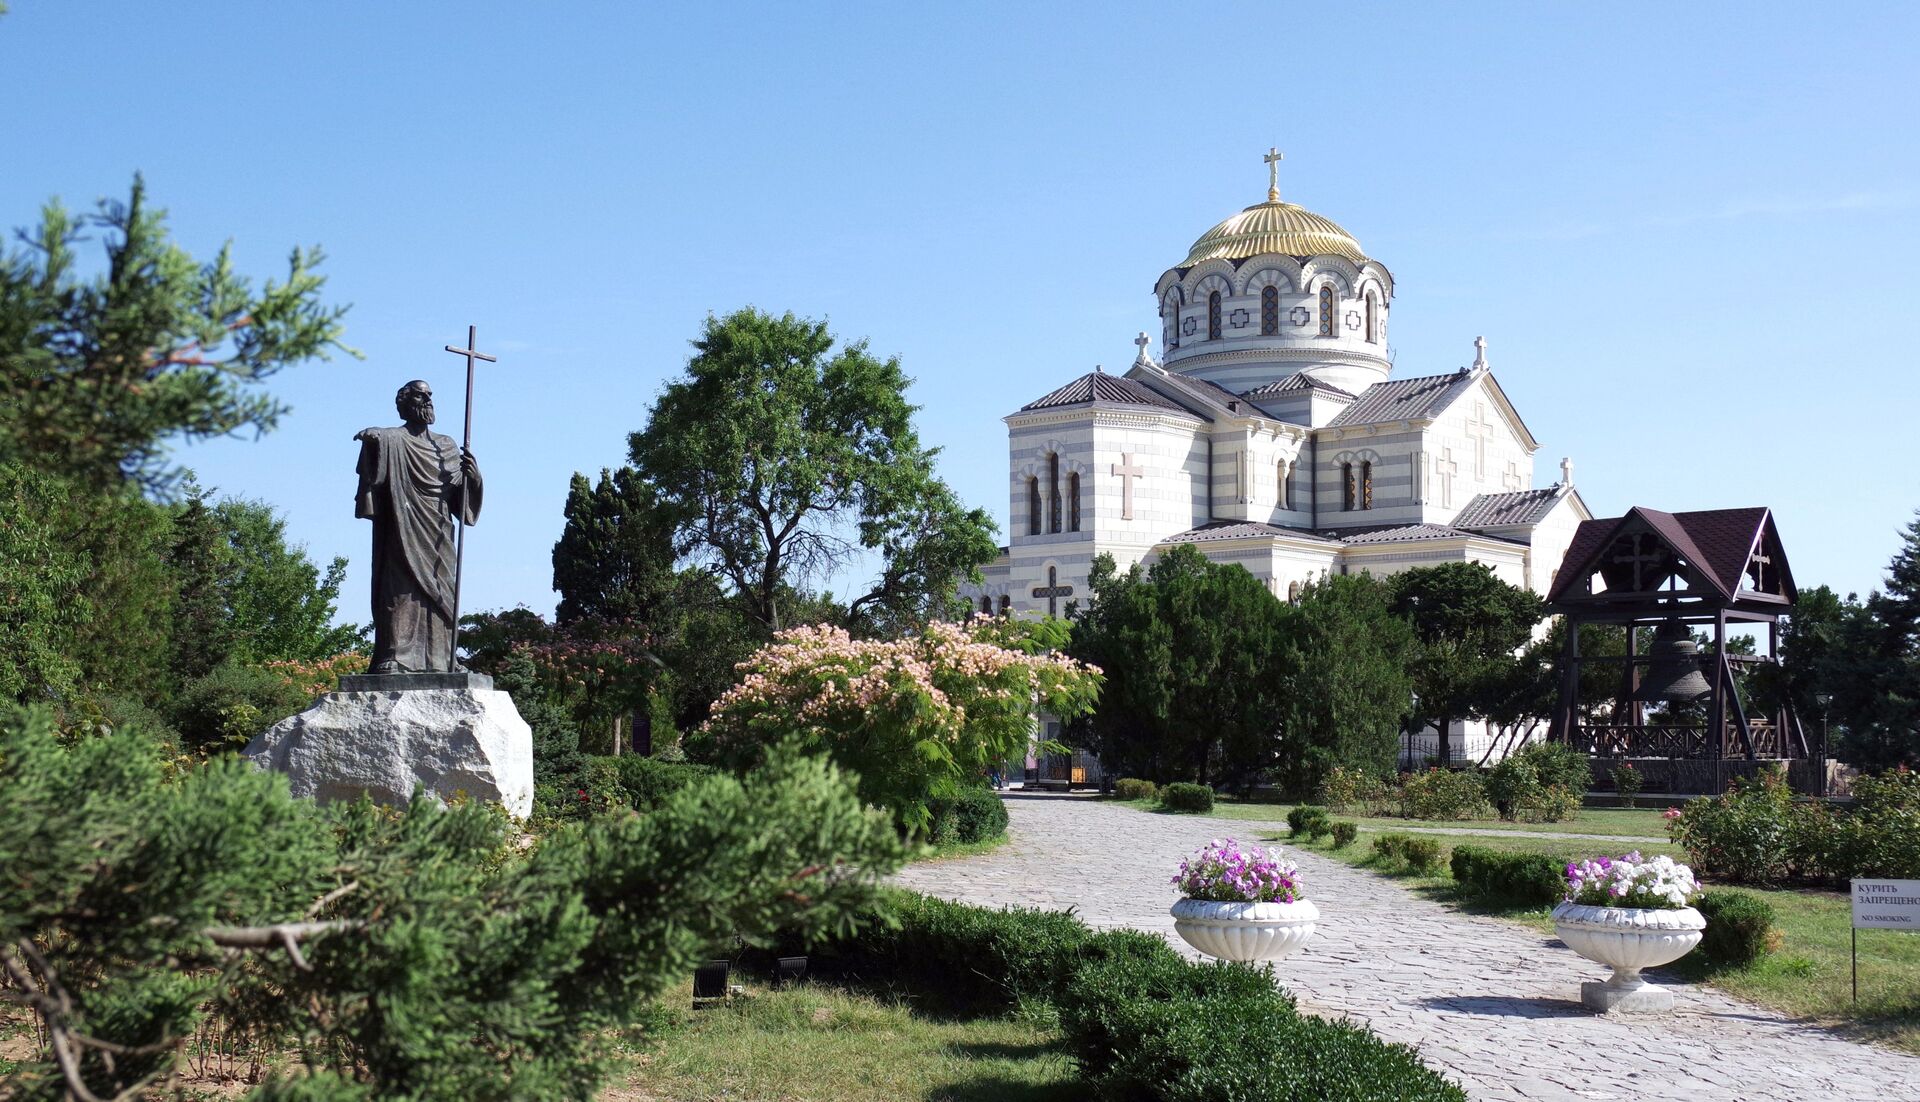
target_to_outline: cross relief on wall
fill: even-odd
[[[1030,592],[1036,600],[1042,598],[1047,600],[1049,617],[1057,615],[1057,600],[1061,597],[1071,597],[1075,589],[1069,584],[1064,586],[1058,584],[1057,567],[1049,565],[1048,569],[1048,585],[1044,587],[1035,587]]]
[[[1454,479],[1459,470],[1459,464],[1453,459],[1451,447],[1443,447],[1435,466],[1436,481],[1439,481],[1442,507],[1449,508],[1453,507],[1453,487]]]
[[[1503,487],[1508,491],[1517,491],[1524,488],[1521,476],[1516,461],[1510,460],[1506,463],[1506,468],[1502,481]]]
[[[1474,402],[1473,417],[1464,427],[1468,436],[1473,439],[1475,447],[1475,480],[1484,480],[1486,476],[1486,447],[1493,435],[1493,424],[1486,419],[1484,403]]]
[[[1121,478],[1122,488],[1122,508],[1121,519],[1128,520],[1133,519],[1133,480],[1145,475],[1144,469],[1135,463],[1132,453],[1121,452],[1121,462],[1112,465],[1112,474]]]

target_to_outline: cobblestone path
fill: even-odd
[[[1463,1085],[1474,1099],[1520,1102],[1563,1100],[1684,1100],[1691,1102],[1814,1102],[1818,1100],[1920,1102],[1920,1058],[1851,1042],[1703,987],[1675,983],[1676,1013],[1650,1018],[1596,1016],[1579,1006],[1578,984],[1608,971],[1567,951],[1557,940],[1510,922],[1451,911],[1387,880],[1308,852],[1291,850],[1323,915],[1319,930],[1302,952],[1280,963],[1281,980],[1307,1010],[1364,1021],[1383,1037],[1419,1046],[1423,1058]],[[1169,882],[1179,859],[1214,837],[1258,841],[1262,824],[1200,817],[1157,815],[1082,798],[1012,794],[1010,844],[989,855],[910,867],[898,879],[918,891],[977,904],[1070,908],[1095,927],[1125,926],[1161,932],[1179,947],[1167,909],[1175,897]]]

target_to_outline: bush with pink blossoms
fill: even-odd
[[[1295,902],[1305,898],[1303,881],[1296,866],[1275,851],[1241,847],[1232,839],[1213,841],[1182,862],[1179,872],[1172,881],[1187,898],[1213,902]]]
[[[859,792],[869,802],[892,810],[904,826],[918,830],[928,826],[928,799],[953,796],[982,777],[991,765],[1025,756],[1039,710],[1066,719],[1088,712],[1098,694],[1100,671],[1064,656],[1020,649],[1017,626],[989,621],[967,625],[935,622],[918,635],[891,641],[856,640],[842,629],[823,625],[788,629],[738,667],[743,679],[716,702],[704,728],[722,759],[738,767],[756,761],[769,745],[791,740],[825,754],[858,777]]]

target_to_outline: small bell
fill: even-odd
[[[1666,701],[1679,703],[1697,700],[1711,694],[1710,686],[1700,670],[1698,649],[1687,626],[1677,618],[1662,621],[1656,629],[1648,652],[1649,662],[1639,688],[1631,698],[1638,701]]]

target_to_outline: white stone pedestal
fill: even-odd
[[[531,815],[533,795],[533,754],[530,728],[517,712],[508,693],[487,687],[412,688],[328,693],[307,710],[277,724],[252,740],[243,753],[258,765],[288,774],[293,794],[322,801],[358,799],[363,793],[390,807],[406,805],[417,786],[443,801],[463,792],[469,798],[500,803],[517,819]]]
[[[1666,1013],[1674,1009],[1674,999],[1670,991],[1663,987],[1649,983],[1635,973],[1630,982],[1602,981],[1583,981],[1581,985],[1582,1004],[1587,1008],[1602,1013]]]

